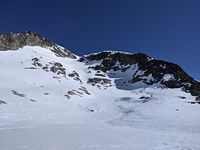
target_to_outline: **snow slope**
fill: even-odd
[[[170,89],[162,87],[153,86],[145,87],[139,86],[133,90],[123,90],[116,87],[115,79],[118,79],[118,74],[102,77],[111,80],[110,86],[106,87],[101,84],[97,87],[87,83],[89,78],[95,77],[96,72],[87,68],[100,62],[96,61],[86,65],[85,63],[77,61],[80,58],[74,59],[58,57],[53,52],[46,48],[27,46],[16,51],[0,51],[0,100],[7,104],[0,104],[0,144],[2,150],[75,150],[109,150],[113,149],[118,150],[200,150],[200,122],[199,118],[200,114],[200,105],[196,104],[193,105],[187,102],[193,102],[195,98],[179,89]],[[166,80],[172,77],[171,75],[165,75]],[[129,78],[129,73],[126,77]]]

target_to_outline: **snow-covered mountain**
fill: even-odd
[[[172,88],[181,88],[183,91],[191,93],[193,96],[197,96],[197,101],[200,96],[200,83],[191,77],[179,66],[175,64],[159,60],[156,60],[144,54],[138,53],[134,54],[121,52],[108,52],[107,51],[80,57],[80,61],[85,63],[87,65],[92,63],[96,63],[92,67],[90,64],[88,68],[94,70],[97,72],[102,72],[102,74],[97,73],[96,76],[108,76],[108,78],[115,78],[115,84],[118,89],[132,90],[141,87],[147,87],[151,86],[155,87]],[[100,61],[97,64],[96,61]]]
[[[105,51],[84,56],[79,56],[39,35],[33,31],[30,31],[19,34],[13,33],[4,34],[0,35],[0,131],[0,145],[4,150],[25,149],[50,149],[54,150],[75,149],[104,149],[123,149],[128,150],[137,149],[148,149],[152,150],[173,149],[178,150],[189,149],[196,150],[200,148],[199,139],[200,141],[200,123],[199,119],[200,111],[199,107],[200,87],[200,83],[191,77],[179,66],[175,64],[159,60],[154,59],[144,54],[138,53],[134,54],[122,52]]]

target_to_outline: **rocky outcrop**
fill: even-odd
[[[3,104],[7,104],[5,101],[1,100],[0,101],[0,105]]]
[[[123,82],[127,82],[133,84],[137,83],[142,81],[144,84],[149,85],[160,84],[165,86],[169,88],[181,88],[185,91],[191,93],[191,95],[196,96],[197,96],[197,99],[200,99],[200,82],[199,82],[191,77],[179,66],[175,64],[168,62],[160,60],[156,60],[150,57],[145,54],[139,53],[133,54],[129,53],[117,52],[113,52],[107,51],[109,52],[104,52],[88,55],[82,57],[78,60],[87,64],[92,61],[98,61],[102,62],[98,64],[88,68],[90,69],[99,70],[104,72],[108,74],[109,77],[109,73],[112,69],[112,73],[118,71],[124,72],[121,74],[121,78],[124,78],[126,76],[126,72],[128,69],[130,73],[130,70],[131,66],[135,66],[136,70],[132,70],[132,77],[130,80],[126,81],[123,80]],[[166,74],[167,75],[173,76],[170,78],[165,79]],[[92,80],[89,81],[92,82]]]
[[[104,85],[111,84],[111,80],[103,78],[89,78],[87,82],[88,83],[92,84],[93,86],[98,83],[102,85]]]
[[[50,71],[58,75],[63,75],[61,76],[66,77],[66,70],[61,63],[57,62],[49,62],[46,64],[45,65],[41,63],[41,58],[35,57],[30,61],[32,61],[32,65],[34,66],[24,68],[27,69],[43,69],[43,70],[48,72]]]
[[[66,95],[65,93],[65,98],[66,96],[69,100],[72,96],[77,96],[82,97],[84,94],[91,95],[90,91],[89,93],[88,91],[85,87],[81,86],[79,86],[81,87],[76,90],[73,89],[72,91],[68,91]]]
[[[9,33],[0,35],[0,50],[16,50],[25,46],[34,46],[47,47],[51,47],[55,44],[53,43],[39,35],[36,32],[32,31],[28,31],[20,34],[14,33]]]
[[[35,32],[33,31],[26,31],[28,32],[20,33],[21,34],[13,33],[1,34],[0,37],[0,51],[11,50],[17,50],[25,46],[39,46],[44,48],[48,48],[55,53],[56,56],[61,57],[67,57],[75,59],[76,57],[76,55],[75,55],[68,50],[62,47],[61,47],[47,39],[41,36]]]

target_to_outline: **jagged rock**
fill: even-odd
[[[103,60],[102,64],[106,67],[107,65],[108,67],[114,65],[116,61],[117,61],[124,65],[130,64],[134,64],[137,62],[131,57],[135,54],[125,53],[121,53],[119,52],[115,53],[108,51],[110,52],[105,51],[105,52],[98,53],[96,54],[92,54],[87,56],[83,56],[80,60],[81,62],[85,60],[86,59],[90,61],[99,60]]]
[[[71,95],[76,95],[75,92],[71,91],[68,91],[68,94]]]
[[[45,48],[50,48],[51,51],[55,53],[56,56],[61,57],[67,57],[75,59],[76,57],[76,55],[75,55],[68,50],[59,46],[58,45],[43,37],[36,33],[37,32],[31,31],[26,31],[26,32],[18,34],[17,33],[13,33],[1,34],[0,37],[0,51],[11,50],[17,50],[25,46],[39,46]]]
[[[59,67],[57,68],[62,68],[64,66],[62,64],[58,62],[54,62],[54,66]]]
[[[109,77],[109,71],[113,70],[111,74],[114,75],[113,71],[117,71],[122,70],[120,71],[126,74],[126,72],[129,68],[130,70],[130,66],[137,66],[137,70],[133,71],[132,79],[122,82],[129,82],[133,84],[142,81],[144,84],[149,85],[157,84],[158,83],[169,88],[182,88],[185,92],[189,92],[192,96],[197,96],[197,99],[200,99],[200,82],[199,82],[195,80],[191,77],[179,66],[173,63],[168,62],[160,60],[156,60],[152,58],[145,54],[139,53],[134,54],[119,52],[112,52],[108,51],[110,52],[102,52],[85,56],[81,57],[78,61],[87,63],[91,61],[100,61],[101,59],[101,63],[91,67],[88,67],[88,69],[92,69],[96,71],[100,70],[101,71],[108,74]],[[92,83],[92,81],[95,85],[96,83],[101,82],[98,78],[88,79],[88,83]],[[167,80],[164,79],[164,76],[168,74],[173,76],[174,77]],[[151,80],[148,79],[149,76],[153,76]],[[124,78],[123,74],[121,74],[121,78]]]
[[[72,71],[74,72],[67,75],[70,77],[79,77],[79,74],[75,71]]]
[[[28,31],[20,34],[14,33],[9,33],[0,35],[0,50],[16,50],[25,46],[34,46],[47,47],[51,47],[55,44],[52,42],[51,42],[48,40],[37,34],[36,32],[32,31]]]
[[[65,77],[66,75],[66,71],[64,70],[66,70],[61,63],[57,62],[49,62],[49,64],[46,64],[44,67],[40,61],[40,59],[35,57],[35,58],[32,59],[32,65],[33,65],[42,69],[46,71],[50,71],[59,75],[61,74],[62,75]],[[28,68],[26,69],[28,69],[32,68],[30,67]]]
[[[91,92],[90,94],[86,88],[81,86],[79,89],[80,90],[84,91],[86,94],[91,95]]]
[[[87,90],[86,88],[81,86],[78,90],[74,90],[74,88],[72,91],[68,91],[66,95],[65,95],[69,100],[71,97],[72,96],[77,96],[82,97],[83,94],[86,93],[84,94],[91,95]],[[85,93],[83,93],[83,92],[84,92]]]
[[[13,94],[21,97],[25,97],[26,95],[22,93],[20,93],[14,90],[12,90]]]
[[[111,84],[111,80],[103,78],[89,78],[87,83],[89,83],[93,85],[97,84],[98,83],[102,85]]]
[[[32,99],[29,100],[32,102],[36,102],[36,100]]]
[[[68,74],[69,77],[73,77],[74,80],[80,82],[82,84],[83,83],[81,79],[80,80],[79,75],[76,71],[73,71],[73,73]]]
[[[53,66],[50,68],[50,72],[51,71],[54,73],[56,73],[58,70],[59,69],[55,66]]]
[[[33,62],[32,65],[41,67],[44,66],[40,63],[40,59],[38,58],[33,58],[32,61]]]
[[[4,100],[0,100],[0,105],[3,104],[7,104]]]
[[[187,103],[194,104],[200,104],[200,102],[198,101],[194,102],[189,102]]]
[[[95,76],[99,76],[104,77],[106,76],[103,74],[95,74]]]
[[[69,99],[72,98],[67,94],[63,95]]]

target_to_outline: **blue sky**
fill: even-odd
[[[54,42],[67,48],[74,53],[78,55],[82,55],[105,50],[112,50],[132,52],[133,53],[138,52],[145,53],[154,58],[173,62],[179,65],[190,75],[195,78],[200,80],[200,1],[198,0],[56,0],[46,1],[36,0],[32,1],[22,0],[1,0],[0,19],[1,17],[0,33],[15,32],[23,32],[31,29]]]

